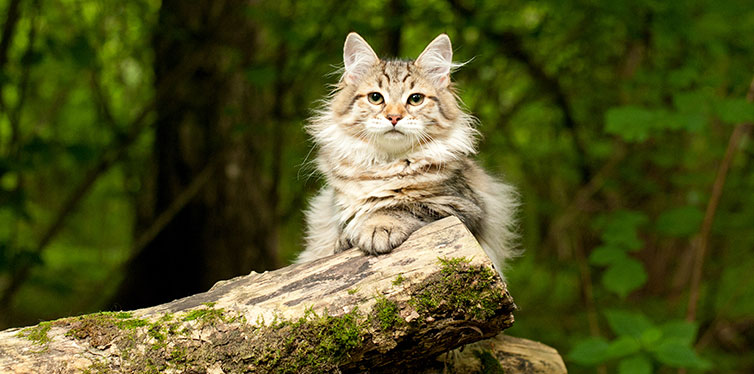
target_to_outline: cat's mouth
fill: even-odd
[[[384,135],[404,135],[404,133],[400,131],[395,129],[392,129],[385,132]]]

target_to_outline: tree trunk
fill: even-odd
[[[391,254],[377,257],[366,256],[356,249],[309,263],[294,265],[272,272],[256,273],[220,282],[206,292],[154,307],[127,312],[102,313],[47,322],[29,328],[7,330],[0,333],[0,371],[10,373],[52,372],[71,373],[83,371],[117,373],[151,372],[202,373],[233,373],[418,372],[447,365],[434,357],[463,345],[495,336],[513,323],[515,304],[478,243],[457,218],[447,218],[420,229]],[[539,355],[536,349],[528,355],[552,361],[552,355]],[[524,372],[513,368],[505,373]]]
[[[139,205],[137,236],[150,228],[161,213],[167,211],[176,198],[207,170],[212,174],[191,201],[184,205],[130,263],[124,281],[112,302],[116,308],[133,308],[153,305],[204,290],[220,279],[226,279],[253,270],[262,271],[280,266],[277,256],[277,194],[270,190],[276,187],[259,158],[270,146],[266,144],[265,108],[257,94],[245,80],[245,73],[253,62],[256,33],[248,15],[251,8],[249,1],[231,0],[225,1],[205,0],[189,1],[167,0],[162,2],[158,26],[154,34],[154,66],[157,101],[156,135],[154,143],[155,165],[152,176],[145,179],[144,198]]]

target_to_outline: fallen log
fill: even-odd
[[[567,370],[565,364],[556,350],[539,342],[508,336],[502,333],[494,337],[446,354],[438,356],[437,360],[441,365],[436,364],[424,370],[419,374],[475,373],[515,373],[538,374],[566,374]]]
[[[447,218],[420,229],[391,254],[377,257],[365,256],[355,249],[309,263],[293,265],[272,272],[256,273],[217,283],[209,291],[153,307],[126,312],[105,312],[41,323],[31,327],[0,331],[0,373],[243,373],[408,372],[436,365],[438,355],[469,343],[493,337],[512,324],[515,304],[478,243],[457,218]]]

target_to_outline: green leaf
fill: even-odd
[[[699,357],[690,345],[678,339],[670,339],[662,342],[656,346],[649,348],[657,360],[666,365],[673,367],[681,367],[699,369],[707,369],[712,366],[708,361]]]
[[[613,309],[605,311],[605,316],[613,332],[620,336],[625,336],[633,338],[636,340],[640,339],[645,331],[652,329],[654,327],[650,320],[643,314],[619,309]]]
[[[686,95],[680,94],[674,97],[674,103],[679,112],[670,111],[663,109],[650,109],[632,106],[613,108],[607,111],[605,122],[605,131],[610,134],[620,135],[626,141],[642,142],[649,138],[653,133],[665,130],[686,130],[692,132],[697,132],[706,126],[711,106],[706,102],[707,98],[701,94],[690,93]]]
[[[252,84],[258,87],[263,87],[268,86],[275,82],[276,76],[277,75],[276,71],[272,66],[266,65],[259,65],[247,69],[245,73],[247,81]]]
[[[80,143],[78,144],[73,144],[66,146],[66,150],[76,161],[80,163],[87,162],[93,160],[96,155],[96,150],[92,146],[85,144]]]
[[[662,340],[674,340],[690,346],[694,343],[697,334],[698,326],[694,323],[683,320],[674,320],[664,324],[659,327],[662,334]]]
[[[656,225],[657,231],[668,236],[675,237],[687,237],[698,231],[704,216],[703,212],[695,207],[687,206],[685,207],[675,208],[664,212],[658,217]]]
[[[608,216],[603,223],[603,231],[601,237],[605,244],[629,250],[638,250],[643,246],[643,242],[638,238],[638,228],[649,220],[644,213],[624,210],[620,210],[613,213]]]
[[[21,59],[21,63],[24,65],[35,65],[39,63],[43,60],[44,56],[44,55],[37,51],[28,51],[30,52],[24,54]]]
[[[55,147],[54,143],[36,136],[34,136],[25,143],[22,147],[22,152],[25,157],[34,157],[44,161],[48,161],[53,159],[55,151]]]
[[[3,208],[14,215],[14,219],[19,219],[29,223],[31,216],[29,212],[28,200],[26,191],[22,188],[16,188],[17,184],[12,186],[16,189],[7,192],[5,189],[0,189],[0,208]],[[17,181],[13,181],[13,183],[17,183]]]
[[[680,88],[684,88],[689,86],[693,84],[700,76],[698,71],[695,67],[688,65],[683,66],[683,67],[669,71],[667,77],[670,84],[676,87]]]
[[[662,119],[664,127],[673,130],[684,130],[695,133],[698,132],[706,127],[708,120],[705,115],[697,113],[667,113]]]
[[[91,67],[95,64],[97,56],[96,52],[85,35],[79,34],[74,38],[72,43],[69,47],[70,54],[75,62],[82,67]]]
[[[605,288],[616,293],[623,298],[632,291],[642,286],[647,281],[647,274],[642,264],[638,261],[631,258],[626,258],[625,260],[613,264],[604,272],[602,279],[602,283]]]
[[[608,357],[607,352],[609,345],[605,339],[600,337],[589,337],[577,343],[575,347],[569,352],[568,357],[570,360],[578,364],[586,366],[595,366],[605,361]]]
[[[712,113],[712,98],[706,92],[697,90],[697,91],[680,92],[673,95],[673,102],[674,106],[679,112],[686,113],[692,113],[708,115]]]
[[[606,113],[605,118],[605,133],[617,135],[629,142],[640,142],[644,141],[648,138],[655,126],[656,119],[656,115],[655,111],[635,106],[623,106],[609,109]]]
[[[651,361],[646,357],[642,355],[636,355],[624,359],[619,362],[618,367],[618,374],[651,374],[653,370]]]
[[[649,347],[657,343],[662,337],[662,331],[658,328],[654,327],[643,331],[640,340],[641,344],[646,347]]]
[[[754,103],[749,102],[743,98],[729,98],[717,102],[715,106],[715,111],[718,117],[724,122],[733,124],[737,124],[747,122],[754,122]]]
[[[692,133],[697,133],[704,129],[707,125],[709,121],[707,117],[701,114],[688,114],[682,115],[683,117],[682,119],[684,123],[684,129]]]
[[[626,251],[614,246],[603,245],[593,250],[589,257],[589,262],[594,265],[608,265],[616,263],[627,259]]]
[[[637,352],[641,349],[641,345],[635,338],[628,336],[622,336],[609,343],[609,346],[606,353],[609,358],[619,358],[623,357],[628,356]]]
[[[7,191],[11,191],[15,190],[18,185],[19,179],[19,173],[13,172],[8,172],[0,175],[0,189]]]

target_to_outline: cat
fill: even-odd
[[[349,33],[344,44],[344,72],[334,90],[306,127],[318,150],[316,165],[327,183],[312,201],[306,215],[306,247],[296,261],[300,263],[327,256],[354,247],[370,255],[387,253],[404,242],[412,232],[429,223],[451,215],[459,218],[475,236],[501,275],[506,260],[516,255],[514,221],[517,200],[514,188],[490,176],[472,158],[477,140],[476,119],[464,111],[450,79],[451,71],[463,64],[453,63],[451,40],[445,33],[437,36],[415,60],[380,59],[366,41],[356,33]]]

